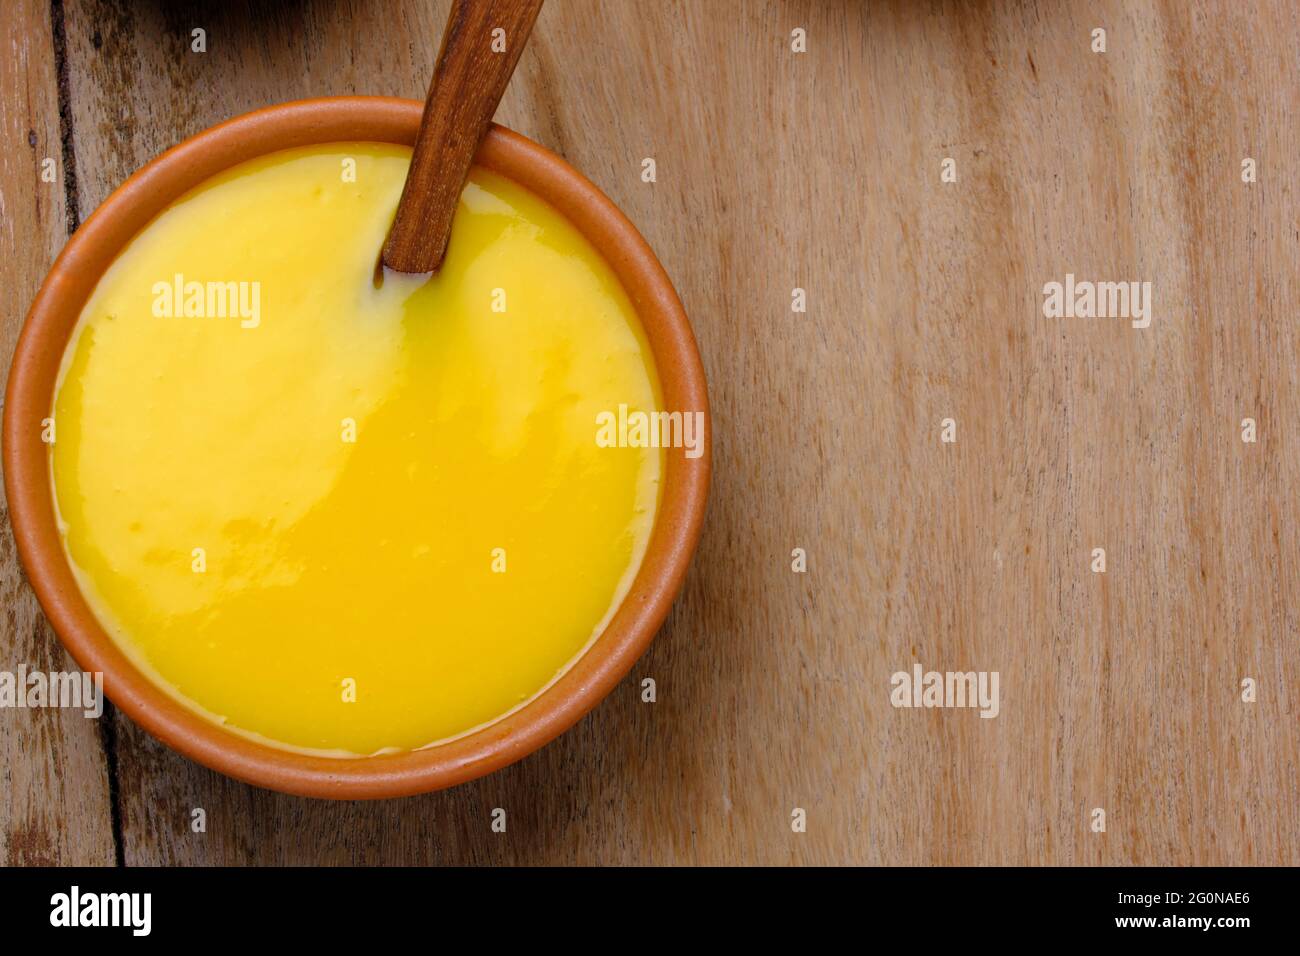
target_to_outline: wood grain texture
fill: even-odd
[[[701,551],[667,626],[629,680],[573,731],[513,768],[450,792],[379,804],[325,804],[256,791],[187,763],[118,718],[116,757],[126,863],[943,863],[1160,864],[1300,863],[1297,457],[1297,215],[1300,9],[1287,2],[891,2],[647,3],[553,0],[542,13],[497,117],[583,168],[640,226],[676,283],[701,343],[715,416],[715,481]],[[187,4],[66,0],[70,98],[82,216],[152,155],[215,122],[273,101],[352,92],[422,97],[447,7],[443,3]],[[917,661],[928,669],[1000,671],[1001,714],[891,708],[888,678]],[[1065,277],[1153,282],[1153,323],[1142,331],[1119,319],[1044,319],[1041,288]],[[659,703],[639,702],[641,676],[658,680]],[[508,833],[489,832],[491,808],[508,809]],[[791,548],[808,549],[808,574],[790,572]],[[188,831],[192,807],[207,810],[208,833]],[[1107,548],[1107,573],[1090,573],[1091,548]],[[1091,808],[1107,809],[1107,833],[1089,832]],[[208,53],[189,52],[191,29],[207,30]],[[1258,680],[1258,702],[1241,703],[1241,678]],[[1244,417],[1259,422],[1258,444],[1240,441]],[[958,442],[940,443],[940,420],[956,420]],[[1242,158],[1258,161],[1259,182],[1241,182]],[[807,290],[808,313],[791,312],[792,288]],[[808,832],[791,833],[792,808],[807,810]],[[1093,27],[1107,29],[1107,53],[1089,49]],[[791,53],[793,28],[807,30],[807,53]],[[656,158],[657,183],[640,181],[644,157]],[[88,766],[79,783],[102,788],[102,769]],[[957,183],[940,182],[943,159],[956,160]]]
[[[48,2],[17,0],[0,5],[0,36],[4,48],[0,58],[0,287],[7,303],[0,317],[0,360],[7,371],[27,306],[67,235],[64,168],[54,43]],[[100,726],[78,710],[0,708],[0,865],[112,864],[115,856],[108,775]],[[22,665],[30,672],[70,671],[76,668],[48,626],[20,568],[6,506],[0,526],[0,669],[15,674]]]

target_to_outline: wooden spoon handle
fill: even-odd
[[[383,249],[382,262],[388,268],[403,273],[429,273],[437,270],[443,261],[456,208],[478,146],[495,112],[544,0],[453,0],[424,110],[412,160],[394,222]]]

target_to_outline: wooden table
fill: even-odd
[[[65,711],[0,710],[0,862],[31,863],[475,863],[1300,864],[1300,466],[1299,6],[1290,2],[779,2],[550,0],[497,117],[581,167],[638,223],[676,282],[701,344],[715,412],[715,481],[705,535],[685,590],[652,650],[602,706],[557,742],[508,770],[448,792],[386,803],[322,803],[255,790],[188,763],[117,715],[96,723]],[[268,103],[325,94],[370,93],[422,98],[446,11],[444,2],[181,3],[7,0],[0,9],[1,348],[6,366],[28,302],[67,234],[140,164],[212,123]],[[0,540],[0,669],[70,667],[21,575],[6,520]],[[1001,713],[891,707],[890,674],[922,667],[1001,673]],[[1152,321],[1045,317],[1043,286],[1066,278],[1152,282]],[[508,833],[490,832],[492,808],[508,808]],[[641,703],[640,678],[657,680],[658,702]],[[791,571],[792,549],[807,549],[808,572]],[[191,811],[206,810],[207,833],[191,832]],[[206,53],[191,52],[192,29],[206,30]],[[791,51],[794,29],[806,29],[807,53]],[[640,179],[645,157],[656,159],[657,182]],[[794,288],[806,290],[807,312],[791,311]],[[792,831],[793,809],[806,810],[807,832]],[[1093,572],[1093,548],[1106,549],[1106,572]],[[1256,421],[1257,442],[1242,441],[1244,418]],[[957,442],[941,441],[942,420],[953,419]],[[1242,701],[1242,679],[1255,680],[1257,700]]]

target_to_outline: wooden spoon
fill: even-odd
[[[453,219],[475,152],[496,110],[544,0],[453,0],[415,145],[413,157],[393,225],[382,251],[383,266],[402,273],[432,273],[440,267],[446,252]]]

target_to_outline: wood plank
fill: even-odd
[[[63,152],[50,3],[16,0],[0,5],[0,37],[4,37],[4,55],[0,57],[0,289],[5,290],[8,305],[0,315],[0,359],[7,371],[26,309],[67,235]],[[112,865],[115,855],[109,784],[100,723],[70,709],[0,709],[0,865]],[[45,620],[20,568],[6,506],[0,527],[0,669],[15,674],[22,665],[30,672],[72,671],[76,668]]]
[[[635,676],[657,678],[660,702],[642,705],[633,678],[568,735],[511,769],[448,793],[379,804],[323,804],[256,791],[193,766],[119,720],[122,821],[127,862],[228,863],[1300,863],[1297,611],[1296,447],[1295,206],[1297,9],[1289,3],[958,3],[600,3],[566,0],[546,6],[498,117],[583,168],[640,225],[677,284],[705,354],[716,418],[715,485],[703,543],[682,600]],[[68,36],[82,214],[150,156],[217,121],[272,101],[353,91],[422,97],[445,12],[443,3],[160,5],[68,0]],[[916,662],[937,670],[999,670],[1001,715],[891,708],[888,679]],[[1154,322],[1044,318],[1041,289],[1066,277],[1153,282]],[[188,832],[191,807],[207,810],[208,833]],[[808,549],[809,573],[790,572],[791,548]],[[510,812],[507,835],[488,830],[495,806]],[[188,51],[192,28],[207,29],[208,53]],[[1239,681],[1258,680],[1259,702],[1241,703]],[[1259,421],[1259,443],[1240,441],[1242,418]],[[808,290],[808,314],[790,312],[794,286]],[[1090,572],[1091,548],[1107,548],[1107,573]],[[939,442],[940,420],[956,419],[958,442]],[[1259,162],[1259,182],[1240,181],[1244,156]],[[808,811],[808,832],[791,833],[792,808]],[[808,53],[790,51],[794,27],[807,29]],[[645,156],[657,159],[658,182],[640,182]],[[1090,50],[1092,28],[1107,29],[1107,53]],[[1107,833],[1090,832],[1089,813],[1106,809]],[[943,159],[956,159],[957,183],[939,181]]]

